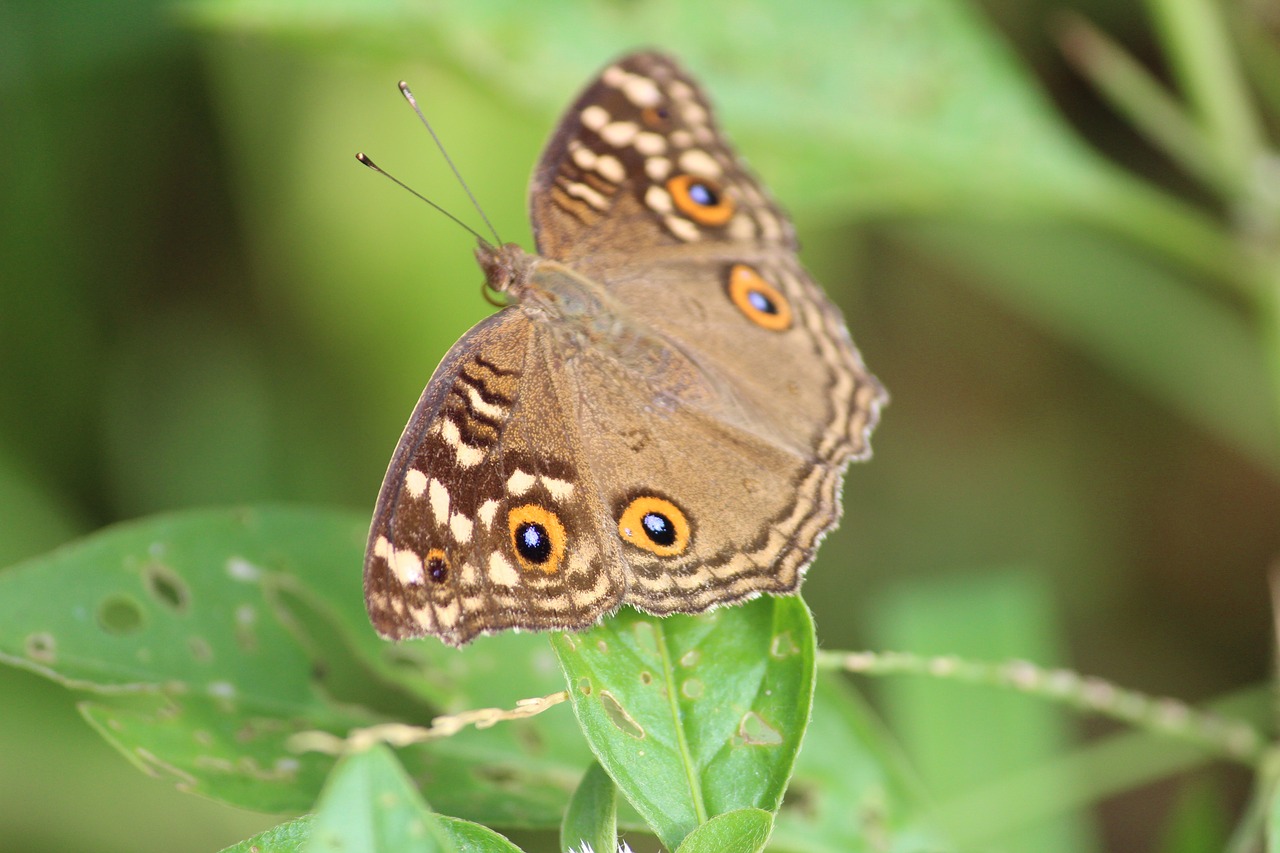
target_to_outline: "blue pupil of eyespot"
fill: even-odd
[[[651,512],[644,515],[642,519],[642,524],[649,539],[659,545],[668,546],[674,543],[676,536],[675,528],[669,519],[659,513]]]
[[[718,196],[708,185],[698,182],[689,184],[688,191],[689,198],[695,203],[701,206],[708,207],[715,207],[719,202]]]
[[[517,529],[515,537],[518,551],[527,560],[537,563],[545,562],[551,556],[551,543],[546,531],[541,525],[530,522],[526,522]]]
[[[756,290],[752,290],[747,293],[747,299],[753,308],[762,313],[773,314],[777,314],[777,309],[773,302],[762,292]]]

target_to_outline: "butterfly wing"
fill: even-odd
[[[627,322],[653,333],[671,352],[664,364],[683,364],[700,382],[667,382],[608,353],[595,364],[584,358],[579,379],[586,388],[632,388],[648,382],[664,405],[630,394],[588,395],[584,410],[595,426],[582,432],[595,466],[608,471],[597,479],[616,521],[638,496],[653,496],[686,522],[691,535],[679,554],[655,544],[633,525],[630,539],[619,527],[631,583],[625,600],[652,612],[694,612],[763,591],[794,591],[823,534],[840,520],[840,482],[849,460],[869,454],[868,440],[886,396],[851,342],[840,313],[799,263],[792,224],[727,143],[699,86],[668,57],[644,52],[624,58],[603,71],[568,111],[536,170],[530,201],[539,251],[601,282],[624,308]]]
[[[618,604],[624,584],[613,538],[601,534],[598,507],[601,501],[589,478],[579,476],[574,460],[582,455],[573,438],[578,433],[559,397],[544,331],[511,307],[478,324],[451,349],[430,381],[401,438],[384,481],[371,527],[364,569],[365,602],[374,627],[388,639],[433,635],[452,645],[463,645],[476,635],[514,628],[537,630],[584,628]]]
[[[659,53],[643,52],[624,57],[600,73],[562,117],[537,166],[530,187],[530,211],[539,255],[566,263],[589,275],[610,270],[630,257],[714,242],[794,251],[797,245],[792,224],[729,146],[699,85],[672,59]],[[726,204],[708,204],[693,178],[708,179]]]
[[[765,592],[794,592],[821,539],[839,521],[841,484],[849,459],[866,453],[865,435],[880,406],[880,386],[847,371],[815,368],[814,363],[843,351],[801,324],[828,322],[828,315],[801,301],[794,307],[793,326],[781,332],[752,323],[731,303],[712,304],[669,298],[687,280],[709,280],[712,262],[646,272],[649,288],[668,295],[661,300],[673,316],[684,318],[679,334],[664,330],[665,354],[649,359],[665,366],[659,373],[611,354],[577,359],[568,378],[588,389],[622,389],[620,393],[581,395],[582,440],[628,566],[625,602],[655,613],[693,613]],[[654,510],[659,535],[668,524],[689,529],[677,549],[649,536],[641,523],[645,506]],[[777,280],[800,286],[779,267],[769,268]],[[655,317],[645,324],[662,329]]]

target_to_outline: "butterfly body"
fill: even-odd
[[[453,645],[503,629],[581,629],[625,602],[651,613],[694,613],[761,594],[794,592],[823,534],[838,521],[840,483],[849,460],[863,457],[885,393],[863,366],[839,315],[798,263],[790,224],[724,142],[696,85],[667,57],[643,52],[608,67],[568,111],[535,173],[530,199],[539,252],[482,244],[476,255],[492,289],[506,294],[511,304],[467,333],[448,353],[423,393],[389,467],[373,520],[365,569],[366,602],[375,628],[390,638],[433,635]]]

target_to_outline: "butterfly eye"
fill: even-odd
[[[508,519],[512,545],[522,567],[527,570],[536,569],[551,575],[558,571],[565,555],[567,538],[564,526],[556,514],[536,504],[527,504],[511,509]]]
[[[712,226],[726,225],[734,211],[734,207],[727,195],[717,182],[710,179],[687,174],[682,174],[667,180],[666,187],[676,207],[685,215],[698,224]]]
[[[730,268],[727,286],[729,295],[735,306],[755,324],[772,331],[782,331],[791,327],[792,315],[788,300],[781,292],[767,282],[755,269],[743,264],[737,264]]]
[[[637,547],[662,557],[675,556],[683,553],[688,549],[691,533],[690,525],[683,511],[669,500],[653,496],[641,496],[630,501],[621,514],[618,524],[619,533],[623,540]]]
[[[423,562],[425,576],[435,583],[443,583],[447,578],[449,573],[448,558],[442,549],[431,549],[427,554]]]

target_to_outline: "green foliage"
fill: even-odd
[[[677,849],[677,853],[718,853],[722,851],[740,851],[744,853],[758,853],[763,850],[768,842],[773,823],[772,815],[763,809],[743,808],[718,815],[700,825],[687,836]]]
[[[339,734],[383,721],[386,708],[424,722],[436,710],[463,709],[553,692],[558,682],[553,658],[541,638],[508,636],[481,640],[461,655],[425,642],[397,647],[344,630],[364,618],[359,575],[348,570],[361,561],[365,522],[344,513],[262,508],[257,510],[194,512],[121,526],[0,575],[0,658],[89,693],[81,712],[106,738],[142,767],[174,778],[183,788],[233,804],[276,813],[309,809],[333,762],[329,756],[291,751],[286,741],[297,732],[317,730]],[[488,822],[555,827],[587,753],[563,714],[488,732],[469,731],[427,749],[406,750],[403,760],[431,797],[452,813]],[[75,593],[79,607],[39,593],[50,583]],[[354,706],[345,692],[355,690],[369,707]]]
[[[668,847],[674,849],[687,834],[711,817],[747,807],[777,810],[809,717],[814,668],[813,627],[801,600],[764,598],[742,606],[696,617],[673,617],[658,621],[627,611],[580,635],[560,634],[553,638],[582,730],[601,764],[628,794],[632,804]]]
[[[303,812],[320,797],[314,832],[336,837],[375,837],[384,819],[395,832],[427,811],[397,788],[406,773],[443,813],[504,826],[555,827],[568,807],[564,833],[602,844],[614,836],[614,783],[651,829],[673,850],[693,831],[718,815],[739,815],[715,831],[765,839],[773,823],[757,820],[778,810],[810,716],[814,674],[814,634],[807,610],[798,598],[766,598],[699,617],[660,619],[626,611],[581,635],[556,635],[553,641],[564,675],[559,677],[543,637],[510,635],[482,639],[460,652],[426,641],[392,646],[348,630],[363,615],[357,574],[364,534],[360,521],[342,513],[264,508],[251,510],[193,512],[123,525],[0,574],[0,659],[54,679],[86,695],[81,712],[104,737],[145,770],[172,777],[183,789],[225,802],[272,812]],[[551,693],[568,684],[582,732],[608,775],[588,760],[581,735],[565,709],[405,748],[393,773],[382,750],[337,762],[323,753],[297,750],[289,739],[310,730],[338,734],[380,722],[391,709],[410,719]],[[837,722],[843,735],[823,744],[815,764],[838,754],[845,785],[808,779],[809,806],[779,822],[797,851],[857,850],[857,825],[819,819],[860,796],[852,770],[862,764],[878,779],[900,771]],[[903,785],[892,810],[919,818]],[[77,606],[38,592],[50,586],[73,591]],[[817,707],[823,716],[841,713],[838,691]],[[376,807],[391,788],[396,812],[384,814]],[[357,822],[339,804],[368,806]]]
[[[563,850],[574,848],[581,850],[585,844],[598,851],[611,851],[617,849],[617,789],[611,778],[598,763],[593,762],[588,768],[571,799],[560,830],[560,845]]]
[[[725,0],[691,6],[674,2],[584,7],[561,3],[558,12],[508,0],[445,4],[438,15],[398,15],[394,31],[379,32],[384,50],[420,54],[426,41],[438,42],[438,56],[504,93],[510,101],[556,111],[603,58],[630,49],[647,36],[696,67],[719,70],[711,88],[726,110],[741,112],[758,132],[787,137],[787,146],[802,153],[787,170],[786,194],[821,204],[857,205],[892,210],[1011,202],[1055,206],[1086,198],[1100,186],[1118,179],[1070,135],[1003,46],[963,3],[943,0],[850,3],[839,0],[816,0],[790,9],[785,27],[770,28],[768,9]],[[317,23],[308,5],[291,0],[207,0],[186,5],[194,21],[218,31],[264,30],[281,37],[314,36]],[[352,1],[327,4],[323,36],[346,35],[351,26],[373,30],[401,9],[393,4],[371,5]],[[767,27],[771,38],[755,41],[752,50],[741,50],[742,30],[704,26],[714,19],[733,21],[743,28]],[[489,43],[483,52],[471,49],[471,37],[481,32]],[[814,100],[841,103],[842,109],[813,109]]]
[[[403,851],[409,853],[519,853],[519,849],[493,831],[473,823],[439,816],[432,813],[409,777],[385,748],[376,747],[368,751],[345,757],[337,764],[318,801],[305,853],[377,853],[381,851]]]
[[[311,837],[315,820],[314,816],[308,815],[280,824],[230,847],[225,848],[221,853],[303,853]]]
[[[504,233],[526,228],[518,192],[555,113],[608,57],[645,44],[673,51],[708,83],[730,133],[802,223],[808,263],[846,309],[856,336],[895,396],[872,463],[851,473],[846,527],[829,540],[805,587],[825,641],[996,659],[1070,660],[1197,694],[1267,677],[1270,654],[1260,568],[1275,555],[1280,463],[1280,206],[1273,132],[1280,114],[1280,52],[1242,6],[1163,0],[1108,12],[1107,26],[1144,45],[1155,29],[1175,91],[1095,30],[1067,21],[1069,56],[1157,152],[1074,106],[1060,80],[1051,103],[1020,57],[1048,74],[1038,27],[1003,9],[1005,38],[962,0],[813,0],[779,9],[761,2],[396,3],[204,0],[186,3],[6,4],[0,138],[12,153],[0,233],[0,529],[0,563],[22,560],[106,522],[142,515],[0,572],[0,660],[67,687],[92,729],[143,771],[219,804],[295,817],[227,850],[519,850],[487,826],[535,831],[520,846],[612,851],[619,835],[683,853],[1098,849],[1090,805],[1223,756],[1202,744],[1172,743],[1173,723],[1076,747],[1072,719],[1036,698],[902,677],[879,695],[893,737],[846,682],[825,671],[806,604],[769,598],[695,618],[658,620],[626,610],[583,635],[486,637],[461,652],[431,642],[383,643],[367,625],[358,574],[373,485],[410,403],[445,348],[483,309],[464,239],[374,184],[348,157],[365,145],[385,165],[424,162],[418,128],[394,104],[391,83],[409,76]],[[12,730],[0,724],[0,832],[16,850],[115,850],[93,824],[77,830],[64,814],[117,793],[74,764],[71,729]],[[1203,793],[1154,832],[1168,851],[1222,847],[1235,810],[1234,850],[1280,837],[1276,755],[1263,748],[1252,803],[1227,810]],[[567,690],[570,706],[442,738],[336,756],[298,749],[298,738],[514,703]],[[118,849],[179,849],[147,820],[156,789],[140,787],[117,819],[134,838]],[[53,718],[54,697],[0,670],[9,720]],[[1270,730],[1271,709],[1259,691],[1224,710]],[[277,499],[361,505],[356,512],[278,507]],[[191,828],[184,843],[204,850],[253,830],[222,837]],[[1077,137],[1076,125],[1143,174],[1121,168]],[[1101,686],[1079,682],[1081,706],[1106,710]],[[435,177],[410,181],[437,199],[453,185]],[[185,506],[249,502],[255,508],[169,513]]]

